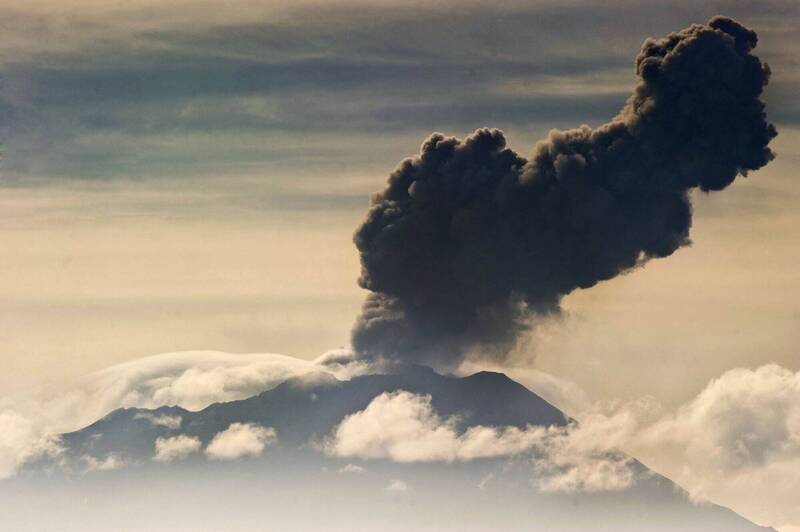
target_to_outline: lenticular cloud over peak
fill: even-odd
[[[768,145],[778,132],[766,119],[764,104],[759,98],[769,79],[769,68],[752,54],[758,36],[731,18],[713,17],[707,24],[691,26],[660,39],[646,39],[634,64],[639,82],[620,113],[611,121],[595,129],[585,125],[566,131],[552,130],[527,159],[507,148],[504,134],[496,129],[480,128],[463,140],[434,133],[422,144],[419,155],[402,161],[390,176],[386,188],[373,198],[371,209],[353,238],[362,258],[360,285],[370,291],[351,335],[354,348],[362,357],[407,359],[449,366],[475,351],[503,356],[514,344],[519,334],[531,326],[532,317],[558,312],[561,298],[578,288],[587,288],[688,245],[692,214],[689,190],[718,191],[775,157]]]

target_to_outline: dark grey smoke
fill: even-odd
[[[419,156],[404,160],[389,178],[386,189],[374,197],[366,220],[353,237],[362,260],[361,286],[372,291],[355,326],[351,342],[361,356],[418,360],[441,365],[451,364],[475,349],[501,356],[512,347],[519,333],[530,326],[532,315],[558,312],[561,297],[578,288],[587,288],[688,244],[692,213],[688,190],[721,191],[738,176],[762,167],[775,156],[767,146],[777,131],[767,121],[760,95],[769,78],[769,68],[751,53],[757,42],[757,34],[729,18],[715,17],[705,25],[695,25],[660,39],[647,39],[635,61],[639,82],[620,114],[606,125],[551,132],[546,140],[539,142],[528,160],[507,148],[502,131],[482,128],[463,140],[434,133],[423,143]]]

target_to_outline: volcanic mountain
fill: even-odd
[[[390,374],[363,375],[344,382],[322,372],[290,380],[249,399],[213,404],[197,412],[170,405],[153,410],[132,408],[116,410],[80,431],[62,435],[63,452],[57,459],[31,466],[18,478],[0,486],[0,512],[15,530],[246,530],[258,526],[265,530],[540,530],[745,531],[766,530],[717,505],[692,503],[681,488],[631,458],[626,462],[635,474],[635,481],[622,489],[603,490],[543,491],[536,488],[537,470],[526,455],[479,457],[467,460],[391,460],[384,457],[341,456],[324,451],[343,420],[368,408],[378,397],[407,392],[412,397],[424,397],[447,428],[461,435],[471,427],[515,427],[522,431],[546,427],[559,432],[575,422],[536,394],[501,373],[481,372],[467,377],[443,376],[424,366],[408,365]],[[216,436],[231,428],[246,426],[269,432],[260,451],[225,460],[208,452]],[[160,440],[180,437],[194,446],[181,461],[153,460]],[[39,507],[31,507],[30,499],[39,501]],[[219,512],[221,498],[226,511]]]

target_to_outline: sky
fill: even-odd
[[[650,392],[669,404],[680,404],[727,368],[776,362],[797,371],[798,272],[795,166],[800,115],[793,89],[798,77],[796,24],[800,11],[794,2],[661,2],[652,4],[593,2],[412,3],[343,1],[331,3],[186,3],[59,1],[1,3],[0,118],[3,147],[0,220],[0,357],[4,366],[0,391],[9,392],[80,375],[125,360],[165,351],[215,349],[233,352],[279,352],[308,359],[345,344],[364,294],[357,286],[358,255],[350,240],[374,193],[401,158],[414,154],[431,130],[463,137],[481,125],[502,128],[512,148],[525,155],[549,129],[603,124],[621,108],[635,81],[632,59],[646,36],[663,34],[721,12],[738,18],[759,32],[758,53],[774,71],[764,98],[781,135],[773,142],[778,159],[719,195],[696,194],[692,246],[624,276],[566,297],[563,317],[543,327],[522,351],[521,362],[573,381],[598,398],[631,398]]]
[[[800,157],[800,105],[797,100],[800,6],[794,1],[664,1],[416,2],[355,0],[275,2],[232,0],[226,2],[61,0],[0,1],[0,359],[0,397],[72,380],[113,365],[158,353],[191,350],[283,354],[310,360],[345,345],[366,292],[358,287],[359,257],[351,239],[374,194],[400,160],[415,153],[432,130],[462,138],[483,125],[503,129],[512,148],[525,156],[550,129],[604,124],[620,110],[636,81],[633,60],[643,41],[725,13],[759,32],[757,55],[770,65],[773,75],[764,95],[768,116],[780,133],[772,144],[778,158],[718,194],[693,193],[692,245],[634,271],[565,297],[563,314],[540,325],[502,369],[539,387],[567,381],[592,401],[632,401],[648,395],[666,407],[701,413],[717,382],[744,382],[749,374],[725,373],[774,363],[791,373],[753,373],[758,382],[785,382],[799,371],[800,251],[799,185],[794,178]],[[690,430],[690,421],[673,421],[672,430]],[[647,451],[646,440],[632,446]]]

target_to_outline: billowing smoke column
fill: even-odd
[[[760,95],[770,72],[751,52],[758,40],[755,33],[729,18],[715,17],[705,25],[695,25],[659,40],[647,39],[635,63],[640,82],[618,116],[596,130],[586,126],[566,131],[552,130],[547,139],[538,143],[529,161],[507,148],[502,131],[482,128],[463,140],[433,133],[423,144],[419,156],[404,160],[389,178],[386,189],[374,197],[367,217],[354,236],[362,260],[361,286],[371,291],[353,331],[352,344],[360,356],[395,358],[449,366],[472,351],[504,355],[534,316],[558,311],[561,297],[578,288],[588,288],[657,257],[666,257],[688,243],[692,214],[688,191],[696,186],[705,191],[719,191],[748,171],[760,168],[774,157],[767,144],[778,133],[767,121]]]

